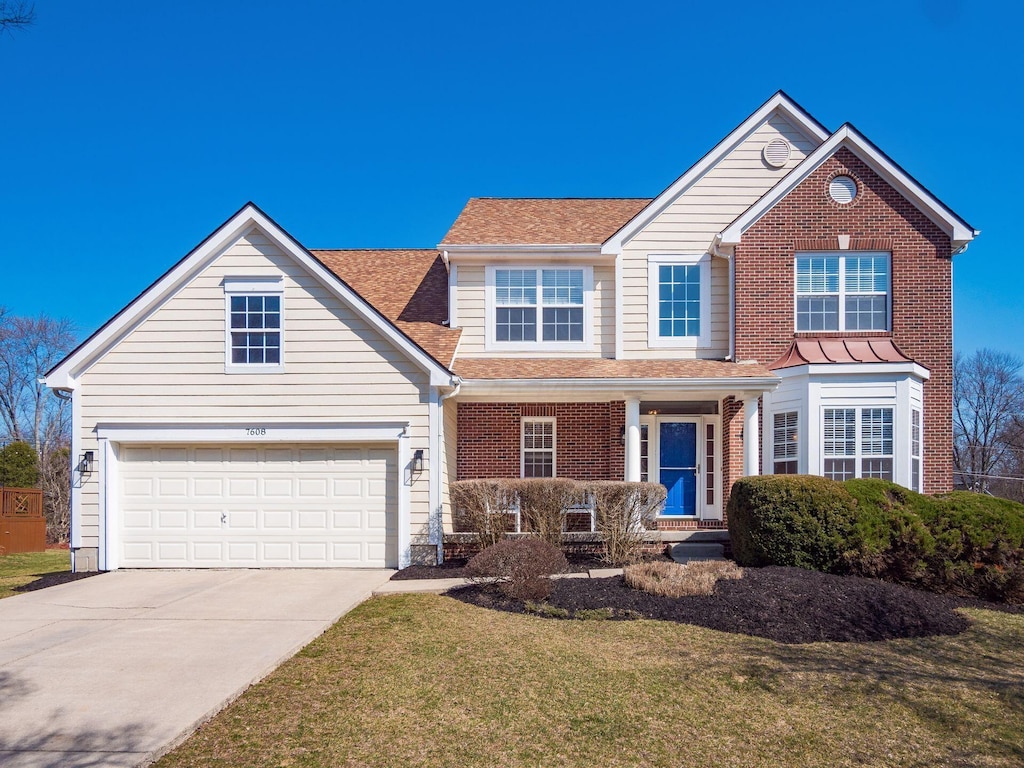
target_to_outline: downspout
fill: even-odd
[[[444,559],[443,540],[443,523],[442,474],[441,460],[444,441],[444,401],[459,394],[463,381],[456,375],[454,389],[450,392],[442,395],[438,398],[436,406],[437,414],[437,428],[434,435],[435,443],[432,447],[432,455],[437,458],[436,471],[431,473],[431,482],[436,500],[435,511],[436,519],[432,527],[436,533],[436,542],[437,552],[436,559],[438,564],[442,564]]]

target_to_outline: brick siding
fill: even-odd
[[[844,147],[800,184],[745,233],[735,252],[736,296],[736,359],[752,359],[769,365],[785,352],[794,337],[794,255],[796,251],[839,250],[838,235],[850,235],[850,250],[883,250],[892,252],[892,339],[906,355],[930,370],[930,378],[924,383],[923,488],[928,494],[952,489],[952,320],[950,239],[940,228]],[[851,204],[840,206],[828,195],[828,182],[837,175],[849,175],[858,181],[858,194]],[[727,411],[724,451],[727,489],[736,478],[734,453],[743,458]]]
[[[520,478],[521,419],[536,416],[550,416],[556,418],[556,474],[560,477],[581,480],[622,480],[625,470],[622,434],[625,423],[625,401],[608,402],[539,404],[459,402],[457,406],[457,479]]]

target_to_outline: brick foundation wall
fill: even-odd
[[[521,473],[521,421],[529,417],[554,417],[556,421],[556,476],[579,480],[620,480],[624,478],[625,467],[622,434],[625,424],[625,403],[621,401],[600,403],[483,403],[461,402],[457,404],[457,479],[518,478]]]
[[[735,252],[736,298],[736,359],[752,359],[769,365],[785,352],[794,337],[794,255],[796,251],[839,250],[838,235],[850,235],[850,249],[891,251],[892,306],[892,339],[905,354],[930,370],[931,377],[924,384],[924,462],[923,489],[928,494],[952,489],[952,273],[950,240],[936,225],[845,147],[824,163],[746,232]],[[837,175],[849,175],[858,181],[858,195],[852,203],[841,207],[828,196],[828,182]],[[726,488],[731,487],[735,442],[727,427],[724,447],[730,474],[725,477]],[[844,336],[884,334],[848,334]]]

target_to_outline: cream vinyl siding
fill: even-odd
[[[486,267],[482,264],[459,264],[457,274],[456,299],[458,303],[458,320],[462,333],[459,343],[458,357],[614,357],[615,309],[615,282],[613,264],[593,266],[593,308],[594,342],[592,349],[582,352],[563,351],[548,352],[539,347],[536,351],[486,351]],[[577,266],[576,262],[559,262],[556,256],[549,262],[537,263],[538,268],[554,265],[568,267]]]
[[[425,470],[416,476],[410,488],[412,544],[425,542],[428,519],[429,450],[428,427],[429,377],[379,333],[255,229],[231,246],[198,276],[137,325],[80,378],[81,414],[81,451],[98,450],[95,425],[113,420],[142,422],[242,418],[256,422],[262,417],[278,420],[381,421],[410,420],[410,451],[424,450]],[[226,277],[251,277],[284,275],[285,297],[284,373],[277,374],[225,374],[225,303],[223,281]],[[98,547],[98,472],[82,485],[82,547]]]
[[[783,118],[776,115],[760,126],[674,201],[623,247],[623,353],[626,358],[723,358],[729,353],[729,265],[725,259],[713,258],[711,280],[711,338],[709,347],[693,349],[653,349],[648,346],[648,256],[652,254],[700,254],[708,252],[715,236],[760,198],[817,146]],[[773,168],[764,161],[761,154],[763,148],[771,139],[782,137],[791,145],[790,159],[783,168]]]

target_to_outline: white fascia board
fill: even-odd
[[[851,125],[846,124],[812,152],[793,170],[715,238],[715,244],[725,251],[730,251],[741,242],[742,235],[756,222],[841,148],[845,146],[950,236],[954,251],[970,242],[979,232],[956,215],[883,153]]]
[[[329,422],[317,421],[301,422],[257,418],[186,422],[169,420],[154,420],[146,423],[109,420],[96,425],[97,437],[118,443],[249,443],[254,444],[277,443],[343,443],[394,442],[407,433],[409,421],[379,422]]]
[[[776,376],[782,379],[798,376],[812,376],[820,378],[850,378],[862,376],[883,376],[891,378],[911,375],[923,381],[930,378],[930,371],[916,362],[906,362],[904,363],[841,363],[807,364],[780,369],[775,371]]]
[[[578,261],[590,263],[611,262],[614,257],[603,255],[600,244],[569,245],[530,244],[526,245],[494,245],[446,246],[451,264],[482,264],[508,260],[531,261],[551,261],[554,255],[559,262],[570,261]]]
[[[250,228],[257,227],[280,248],[291,256],[330,290],[430,375],[430,385],[437,386],[451,384],[451,373],[424,352],[325,267],[306,249],[254,205],[249,203],[141,294],[110,321],[54,368],[46,378],[47,387],[64,388],[68,378],[77,378],[107,352],[110,347],[151,314],[218,257]]]
[[[779,113],[809,138],[822,143],[829,137],[828,132],[785,94],[780,91],[765,103],[643,209],[602,246],[602,254],[619,254],[626,243],[712,168],[774,114]]]
[[[649,395],[711,393],[715,399],[730,395],[750,397],[774,390],[781,382],[776,376],[749,378],[638,379],[610,379],[606,378],[584,379],[512,379],[464,380],[458,399],[467,400],[475,397],[504,396],[523,398],[534,394],[538,397],[581,401],[589,398],[624,399]]]

